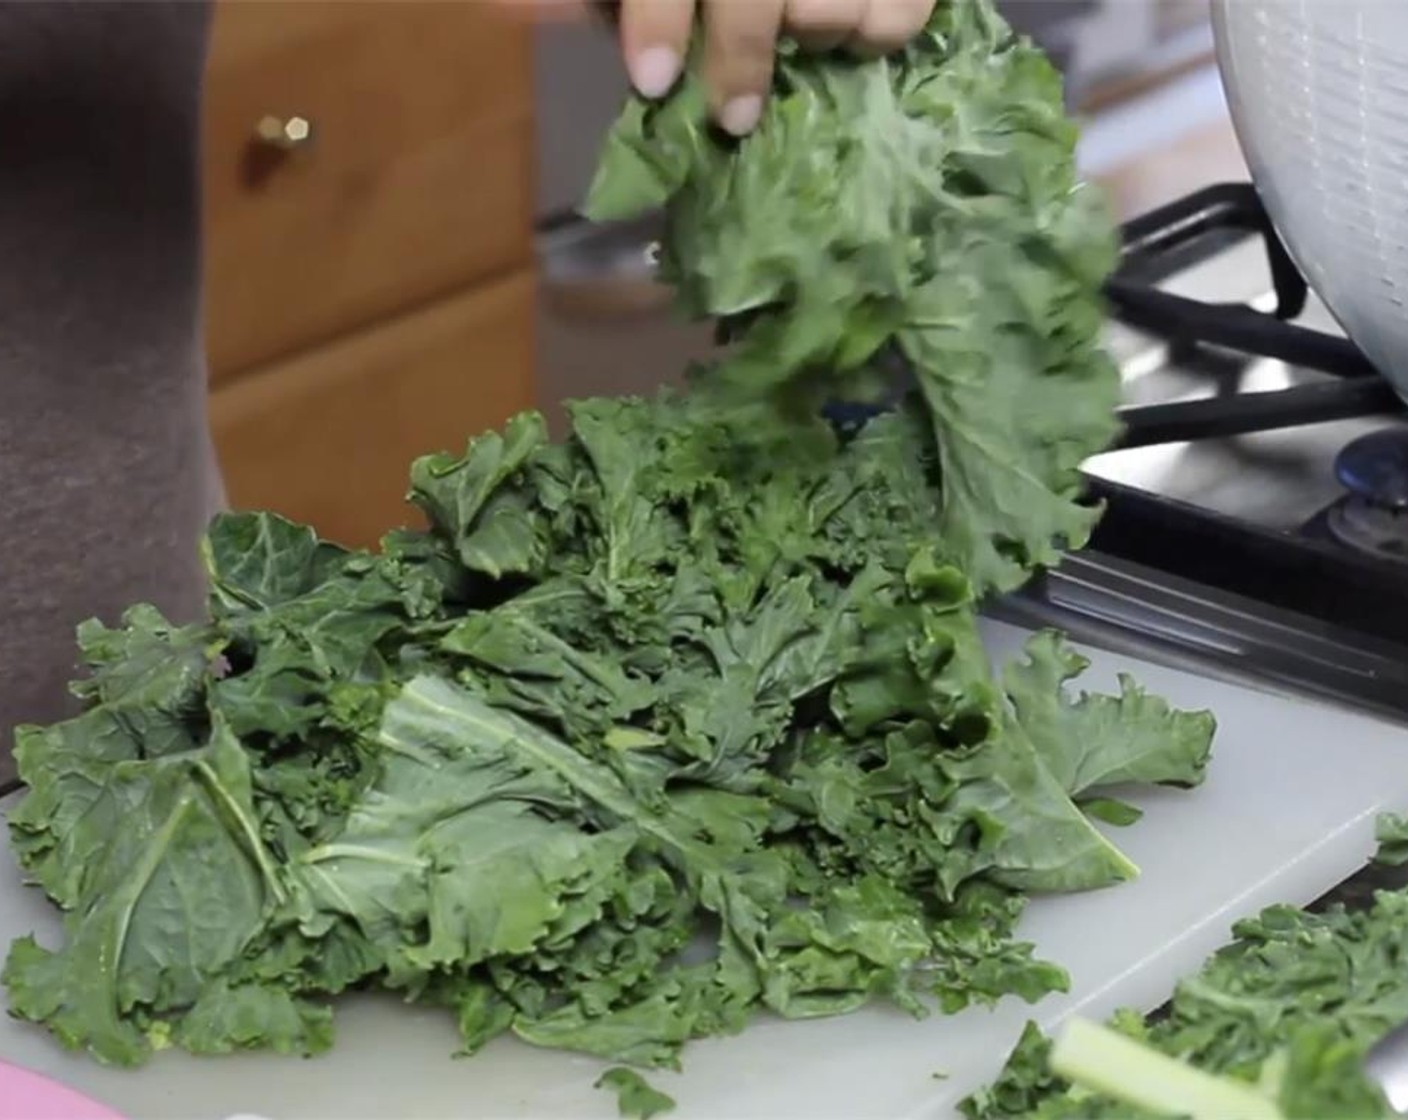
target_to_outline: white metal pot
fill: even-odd
[[[1307,280],[1350,336],[1404,397],[1408,399],[1408,0],[1211,0],[1218,58],[1235,128],[1255,182],[1271,218]]]

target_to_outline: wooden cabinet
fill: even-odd
[[[532,402],[532,181],[531,61],[527,26],[495,3],[429,0],[285,1],[275,4],[226,0],[217,7],[206,89],[206,311],[212,419],[232,504],[271,509],[305,520],[344,543],[367,544],[410,515],[400,504],[410,459],[427,451],[453,447]]]
[[[404,503],[410,461],[429,450],[461,450],[470,434],[534,404],[528,380],[504,375],[529,365],[532,327],[531,277],[524,273],[472,287],[447,299],[237,379],[212,397],[212,424],[225,463],[231,502],[243,508],[276,508],[339,541],[368,544],[389,527],[416,523],[415,511]]]

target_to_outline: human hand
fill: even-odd
[[[925,26],[937,0],[619,0],[619,27],[622,50],[633,85],[646,98],[664,97],[680,75],[699,8],[704,39],[703,75],[716,121],[728,132],[740,136],[751,132],[758,122],[771,84],[777,37],[785,32],[807,50],[827,50],[843,46],[865,54],[883,54],[899,49]]]

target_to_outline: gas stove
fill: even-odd
[[[1216,185],[1135,220],[1125,227],[1122,264],[1109,285],[1112,318],[1106,342],[1122,371],[1125,433],[1119,445],[1085,465],[1092,493],[1107,509],[1090,547],[998,610],[1022,621],[1063,625],[1079,635],[1150,655],[1402,717],[1408,714],[1408,409],[1314,296],[1283,246],[1250,184]]]

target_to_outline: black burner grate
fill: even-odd
[[[1126,224],[1122,265],[1107,287],[1113,315],[1126,324],[1178,346],[1210,346],[1276,359],[1330,375],[1325,381],[1278,390],[1222,394],[1196,401],[1125,408],[1120,414],[1126,429],[1121,448],[1233,436],[1322,422],[1376,416],[1389,420],[1404,413],[1404,403],[1351,341],[1289,322],[1304,310],[1309,291],[1249,183],[1212,186]],[[1091,546],[1099,552],[1343,627],[1400,641],[1408,634],[1408,569],[1399,563],[1353,552],[1327,534],[1280,532],[1117,483],[1090,478],[1091,494],[1108,505]],[[1243,304],[1205,302],[1161,290],[1158,283],[1250,236],[1262,239],[1277,299],[1276,311],[1267,313]]]
[[[1273,391],[1127,409],[1121,414],[1127,429],[1121,446],[1130,447],[1235,435],[1403,411],[1401,399],[1351,341],[1289,322],[1304,311],[1309,288],[1275,231],[1252,185],[1223,183],[1206,189],[1134,220],[1124,227],[1124,246],[1121,267],[1106,289],[1115,316],[1128,325],[1180,344],[1210,345],[1279,360],[1335,376],[1337,380]],[[1278,302],[1274,314],[1240,304],[1208,303],[1160,290],[1156,282],[1252,233],[1261,236]]]

